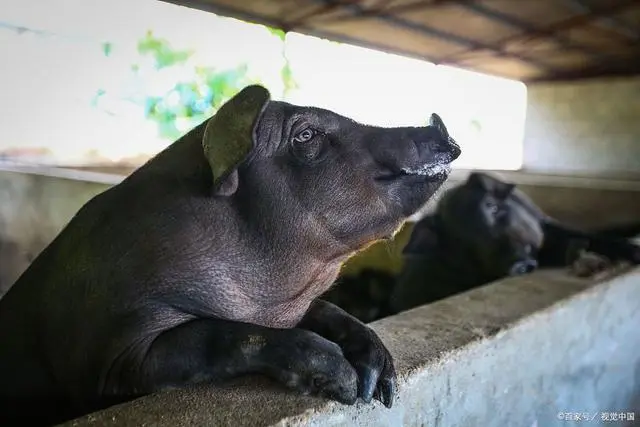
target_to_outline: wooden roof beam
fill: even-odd
[[[506,51],[499,46],[470,39],[444,31],[432,28],[415,22],[409,21],[386,12],[381,12],[370,17],[376,19],[396,27],[413,31],[454,44],[457,44],[468,48],[468,51],[477,51],[481,50],[492,51],[498,56],[518,60],[545,71],[558,71],[555,67],[527,56],[516,53]],[[342,6],[350,11],[353,15],[353,19],[357,20],[359,15],[367,9],[356,3]],[[333,0],[312,0],[317,3],[329,3]]]
[[[477,14],[485,17],[491,20],[517,28],[526,33],[531,33],[537,31],[536,26],[519,18],[513,16],[477,3],[462,3],[461,1],[460,6],[472,11]],[[557,34],[551,34],[547,36],[554,39],[560,46],[565,48],[579,50],[591,56],[597,57],[601,55],[600,51],[573,41],[564,36]]]
[[[640,30],[632,25],[626,23],[618,19],[606,16],[601,17],[596,19],[601,25],[636,42],[640,40]],[[588,1],[582,0],[564,0],[582,13],[588,13],[592,11],[593,6]]]
[[[515,42],[529,41],[541,38],[553,38],[557,32],[568,30],[588,23],[603,16],[609,15],[637,4],[638,0],[627,0],[614,4],[608,4],[604,6],[595,7],[589,12],[572,17],[554,24],[549,25],[544,28],[536,29],[502,39],[497,43],[496,52],[504,52],[508,44]],[[465,56],[477,50],[483,50],[476,48],[470,48],[470,49],[450,55],[441,59],[444,62],[450,62],[455,63],[457,58]],[[607,56],[606,52],[602,52],[601,56]]]
[[[356,20],[362,18],[370,18],[379,16],[385,14],[393,14],[404,13],[419,10],[423,10],[438,6],[449,4],[466,3],[472,3],[478,0],[418,0],[413,2],[389,7],[385,7],[384,5],[368,8],[362,8],[363,10],[356,15],[342,16],[325,19],[322,20],[323,23],[330,22],[335,22]]]

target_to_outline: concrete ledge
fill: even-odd
[[[601,420],[601,413],[635,412],[636,420],[640,418],[640,272],[640,268],[590,281],[571,277],[559,270],[544,270],[528,276],[508,279],[373,323],[372,327],[378,332],[394,356],[400,379],[397,401],[390,411],[378,403],[347,406],[317,398],[297,396],[267,381],[250,377],[217,387],[208,385],[161,393],[107,409],[65,424],[71,426],[290,426],[294,425],[317,426],[505,426],[542,427],[565,426],[572,421],[559,420],[558,413],[588,413],[596,417],[588,425],[632,425]]]
[[[36,165],[22,164],[11,162],[0,161],[0,172],[10,172],[49,177],[88,182],[111,185],[115,185],[119,183],[124,179],[123,175],[85,170]]]
[[[520,186],[537,186],[586,189],[612,191],[631,191],[635,192],[640,191],[640,183],[639,176],[633,175],[626,176],[600,175],[589,176],[558,172],[550,172],[526,170],[484,170],[476,169],[499,176],[503,179],[514,183]],[[472,171],[467,169],[453,169],[450,175],[449,181],[460,182],[464,181]]]

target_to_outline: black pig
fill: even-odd
[[[329,290],[320,297],[324,300],[333,303],[364,323],[369,323],[380,318],[386,317],[392,313],[389,305],[395,282],[395,275],[389,272],[372,268],[366,268],[357,274],[341,276]]]
[[[403,250],[405,264],[394,288],[390,304],[392,312],[399,312],[486,284],[504,277],[529,273],[539,267],[548,268],[567,266],[574,261],[579,248],[604,256],[612,260],[623,260],[636,264],[640,264],[640,247],[615,235],[628,230],[613,230],[609,233],[591,233],[573,229],[547,216],[522,192],[517,189],[514,184],[502,181],[486,173],[472,172],[466,182],[447,191],[438,203],[435,212],[416,223],[409,240]]]
[[[38,256],[0,302],[0,418],[0,425],[57,422],[115,403],[172,387],[252,373],[264,374],[299,392],[319,394],[352,405],[358,397],[368,402],[374,397],[391,407],[396,379],[392,357],[374,331],[332,304],[316,299],[333,283],[343,262],[369,242],[391,237],[405,219],[419,209],[448,177],[448,164],[461,154],[438,115],[432,115],[429,127],[385,128],[366,126],[326,110],[271,101],[267,89],[250,85],[225,104],[212,118],[199,125],[118,184],[87,202],[53,241]]]

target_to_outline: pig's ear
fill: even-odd
[[[428,216],[415,223],[408,242],[404,247],[402,251],[403,256],[426,256],[436,248],[438,243],[437,236],[437,224],[434,216]]]
[[[488,174],[480,172],[472,172],[467,179],[467,185],[480,189],[484,192],[490,193],[500,199],[506,199],[514,190],[515,184],[508,182],[502,181]]]
[[[433,113],[430,117],[429,122],[429,126],[436,128],[439,132],[445,139],[450,137],[447,129],[443,121],[439,115],[435,113]]]
[[[232,195],[238,188],[239,178],[237,168],[252,152],[256,143],[256,126],[270,99],[270,92],[260,85],[252,85],[244,88],[222,106],[206,125],[202,142],[204,154],[210,166],[213,177],[213,194],[224,196]]]
[[[494,190],[494,194],[500,199],[507,199],[513,192],[516,186],[514,183],[506,182],[499,181],[499,185],[496,186]]]
[[[489,175],[481,172],[471,172],[468,177],[466,183],[469,186],[483,190],[488,192],[492,191],[493,186],[496,179]]]

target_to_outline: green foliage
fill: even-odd
[[[216,112],[220,106],[248,84],[253,83],[247,76],[247,64],[228,70],[220,70],[210,67],[200,67],[189,63],[194,51],[173,49],[168,41],[154,36],[150,31],[138,44],[138,51],[141,56],[152,56],[157,71],[171,67],[188,67],[189,78],[178,82],[165,93],[158,96],[147,96],[144,102],[145,113],[147,117],[157,123],[160,136],[172,140],[178,139],[183,132],[177,125],[179,119],[188,129],[193,127]]]
[[[283,83],[284,88],[283,93],[283,97],[285,97],[289,94],[291,90],[298,88],[298,86],[294,78],[289,59],[286,54],[286,32],[280,29],[275,28],[267,27],[267,30],[273,35],[274,35],[280,39],[282,43],[282,55],[284,60],[284,64],[280,72]]]
[[[102,47],[104,55],[108,57],[111,53],[113,47],[112,43],[106,42],[102,44]]]
[[[283,42],[285,41],[286,35],[286,34],[282,29],[267,27],[267,30],[272,34],[278,37]]]
[[[177,50],[173,49],[168,41],[164,39],[158,38],[153,35],[152,31],[148,31],[143,39],[138,42],[137,50],[142,56],[149,55],[154,58],[156,65],[155,65],[158,70],[163,68],[185,63],[192,56],[194,52],[189,50]]]
[[[285,62],[281,70],[281,76],[284,86],[283,97],[286,98],[290,91],[298,88],[297,82],[296,82],[288,59],[285,52],[283,52],[283,55]]]
[[[152,58],[155,72],[165,72],[172,69],[180,69],[183,78],[162,94],[136,93],[125,98],[139,105],[143,108],[147,118],[155,122],[160,136],[172,141],[180,137],[186,129],[190,129],[215,113],[220,106],[248,84],[261,83],[249,77],[247,64],[241,64],[231,69],[221,69],[214,67],[204,67],[193,64],[191,60],[194,52],[190,50],[181,50],[173,48],[168,40],[158,37],[149,30],[136,46],[141,57]],[[285,95],[291,90],[297,87],[289,62],[286,57],[283,31],[269,28],[270,32],[282,41],[284,63],[281,72]],[[136,63],[131,65],[130,69],[134,79],[139,76],[142,66]],[[111,43],[103,43],[102,47],[104,55],[109,57],[113,50]],[[94,106],[98,103],[101,96],[105,95],[105,91],[100,89],[94,98]]]

